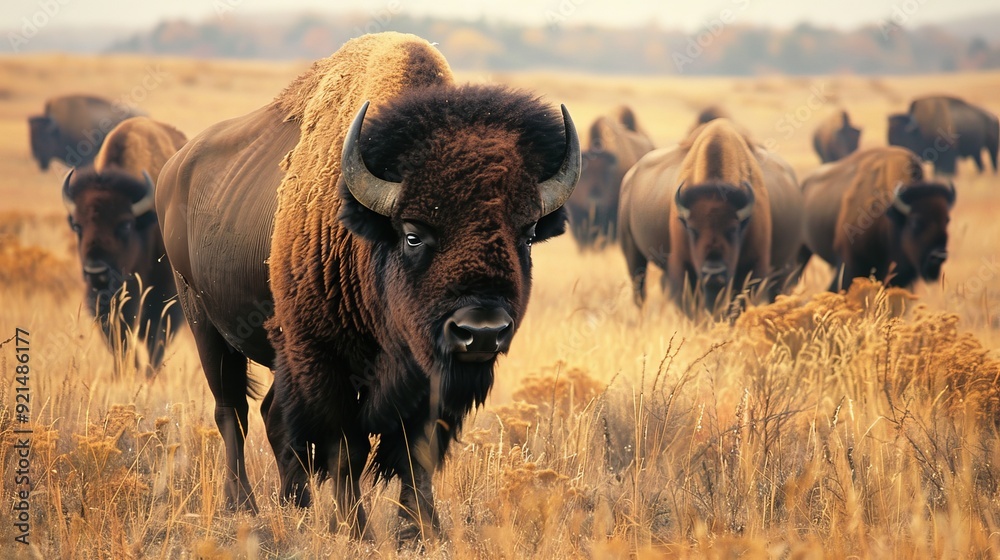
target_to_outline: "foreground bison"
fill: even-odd
[[[282,498],[309,505],[308,473],[332,478],[338,511],[330,525],[367,533],[359,485],[370,451],[370,434],[381,435],[370,464],[379,479],[401,478],[400,515],[406,522],[401,540],[437,528],[430,477],[471,409],[484,401],[492,385],[497,356],[506,351],[524,316],[531,285],[531,244],[563,232],[567,217],[563,206],[580,174],[580,146],[571,120],[528,94],[488,86],[455,86],[447,62],[432,46],[415,36],[388,33],[357,38],[298,78],[270,104],[246,116],[219,123],[192,140],[163,169],[156,202],[179,291],[216,404],[216,419],[226,445],[228,473],[225,491],[229,506],[257,509],[245,468],[243,444],[247,418],[247,359],[272,367],[275,382],[261,405],[267,433],[278,462]],[[265,329],[255,327],[272,311]]]
[[[614,117],[600,116],[590,127],[590,146],[583,154],[584,167],[576,189],[565,205],[569,212],[573,236],[581,249],[602,247],[607,242],[613,242],[617,235],[617,217],[621,180],[630,167],[643,155],[653,149],[652,141],[639,128],[632,110],[622,106]]]
[[[956,174],[956,165],[958,157],[971,157],[980,173],[984,170],[981,154],[985,148],[989,156],[995,173],[997,169],[998,148],[1000,144],[1000,124],[996,115],[955,97],[945,96],[930,96],[913,100],[907,113],[890,115],[888,121],[888,144],[908,148],[926,161],[932,162],[937,173],[952,175]]]
[[[830,287],[831,291],[849,287],[853,278],[871,276],[890,285],[908,287],[918,278],[936,280],[947,257],[948,225],[951,208],[955,202],[956,192],[950,184],[926,182],[919,157],[905,149],[896,147],[879,147],[858,152],[839,162],[822,167],[804,179],[803,190],[806,200],[807,225],[805,239],[809,250],[834,266],[837,272]]]
[[[756,145],[727,119],[716,119],[694,131],[687,140],[675,148],[655,150],[642,158],[624,178],[619,220],[621,241],[638,306],[645,299],[645,275],[649,261],[664,270],[674,300],[691,314],[700,306],[712,311],[725,307],[730,296],[765,280],[767,299],[773,298],[795,269],[795,258],[801,242],[802,222],[802,198],[792,170],[786,163]]]
[[[82,166],[90,164],[96,156],[106,137],[117,124],[124,120],[145,113],[120,105],[116,105],[97,97],[81,95],[70,95],[51,99],[45,103],[44,115],[29,117],[29,132],[32,155],[42,171],[47,170],[52,159],[58,159],[70,166]]]
[[[849,116],[846,111],[841,110],[829,116],[816,129],[813,136],[813,147],[823,163],[828,163],[842,159],[857,150],[862,130],[851,125]]]
[[[171,301],[176,294],[171,268],[167,260],[153,204],[154,188],[152,177],[156,177],[163,165],[185,142],[184,134],[169,126],[141,116],[124,121],[112,130],[92,166],[67,173],[62,190],[63,200],[69,214],[69,222],[78,239],[78,250],[85,282],[87,308],[95,313],[109,347],[117,354],[127,349],[129,331],[135,329],[139,339],[146,341],[150,374],[160,365],[172,327],[184,320],[178,305]],[[127,298],[113,305],[113,297],[125,294]]]

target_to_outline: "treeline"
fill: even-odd
[[[306,15],[283,22],[256,21],[221,12],[216,20],[199,23],[176,21],[161,23],[150,31],[113,44],[109,51],[210,57],[281,59],[314,59],[330,55],[347,40],[362,33],[389,30],[414,33],[437,43],[454,68],[469,70],[493,70],[561,69],[597,73],[723,75],[856,73],[861,74],[901,74],[1000,68],[1000,47],[981,38],[962,39],[935,27],[910,30],[888,21],[847,32],[815,27],[807,24],[783,30],[738,25],[717,21],[694,33],[665,30],[652,26],[634,29],[618,29],[560,23],[541,28],[489,22],[469,22],[413,17],[385,12],[381,15],[331,17]]]

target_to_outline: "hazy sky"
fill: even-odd
[[[145,28],[165,18],[211,19],[223,14],[293,13],[308,10],[329,13],[352,11],[370,15],[374,19],[382,19],[400,13],[511,21],[537,25],[551,24],[556,20],[569,24],[639,25],[655,20],[661,27],[695,30],[720,17],[727,8],[732,22],[788,27],[804,20],[817,25],[845,28],[886,20],[894,15],[906,26],[915,26],[1000,10],[998,0],[714,0],[652,1],[630,0],[386,0],[101,0],[0,0],[0,28],[20,28],[24,18],[42,18],[38,12],[59,10],[50,16],[52,27],[100,24]]]

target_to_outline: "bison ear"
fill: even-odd
[[[363,205],[354,197],[342,176],[338,183],[338,190],[342,203],[338,218],[350,232],[374,243],[392,243],[396,241],[397,235],[392,226],[391,219],[371,210]]]
[[[540,218],[536,226],[534,242],[540,242],[562,234],[566,231],[566,227],[569,217],[568,212],[564,206]]]

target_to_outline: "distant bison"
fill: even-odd
[[[136,328],[139,340],[146,340],[150,374],[160,365],[172,326],[176,327],[184,319],[179,306],[170,301],[176,294],[171,269],[167,259],[153,206],[155,177],[169,157],[185,143],[184,135],[172,127],[143,117],[136,117],[122,122],[110,132],[92,167],[70,171],[65,178],[62,191],[70,226],[77,236],[88,310],[95,313],[109,347],[114,351],[123,351],[127,348],[129,330]],[[112,299],[127,292],[127,299],[114,306]]]
[[[849,286],[853,278],[871,276],[892,286],[909,287],[917,278],[936,280],[947,257],[948,226],[950,211],[956,199],[954,187],[949,184],[926,182],[918,156],[905,149],[896,147],[879,147],[858,152],[838,162],[821,167],[803,180],[807,220],[805,241],[810,251],[835,267],[837,273],[830,287],[832,292]]]
[[[602,247],[605,243],[614,241],[617,236],[617,216],[621,181],[625,173],[643,155],[653,149],[653,143],[646,134],[639,129],[633,110],[622,106],[614,117],[600,116],[590,127],[590,146],[583,154],[584,166],[580,180],[573,194],[565,206],[569,212],[573,235],[581,249]]]
[[[846,111],[841,110],[829,116],[816,129],[813,136],[813,147],[823,163],[833,162],[846,157],[858,149],[861,130],[851,125],[849,116]]]
[[[29,132],[32,155],[42,171],[46,171],[52,159],[58,159],[72,167],[80,167],[90,164],[96,156],[106,136],[118,123],[130,117],[141,116],[145,113],[97,97],[82,95],[70,95],[51,99],[46,102],[43,115],[29,117]]]
[[[531,289],[531,245],[563,232],[568,218],[563,205],[572,192],[581,168],[579,139],[565,108],[561,115],[530,95],[493,86],[456,86],[444,57],[427,42],[408,34],[382,33],[356,38],[298,78],[272,103],[252,113],[209,127],[168,162],[162,173],[156,202],[182,302],[216,403],[216,419],[227,448],[226,501],[230,507],[257,509],[245,467],[243,444],[247,421],[247,359],[272,367],[275,380],[261,407],[267,432],[279,466],[282,499],[310,504],[309,473],[332,478],[337,507],[330,527],[368,533],[359,484],[371,451],[371,433],[380,436],[370,464],[378,480],[400,477],[399,513],[404,522],[400,540],[434,532],[438,526],[430,480],[470,410],[483,403],[492,387],[497,356],[506,352],[523,318]],[[261,315],[272,315],[260,330]]]
[[[924,160],[932,162],[937,173],[952,175],[956,174],[956,162],[959,157],[971,157],[981,173],[984,169],[981,153],[984,148],[989,156],[995,173],[997,169],[998,147],[1000,143],[1000,124],[996,115],[955,97],[943,96],[931,96],[916,99],[911,103],[908,113],[890,115],[888,121],[888,144],[908,148]]]
[[[684,142],[675,148],[655,150],[642,158],[624,178],[619,220],[621,241],[638,306],[644,301],[646,268],[650,261],[665,271],[673,299],[690,313],[701,305],[710,311],[720,309],[729,301],[722,294],[739,292],[762,281],[767,281],[766,298],[771,299],[792,275],[802,235],[802,198],[793,172],[786,163],[759,147],[727,119],[716,119],[698,129]]]

